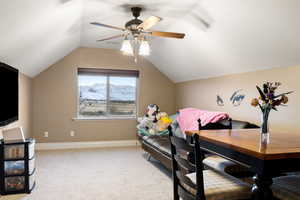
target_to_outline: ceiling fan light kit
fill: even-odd
[[[122,43],[122,45],[120,50],[126,55],[134,55],[133,49],[130,41],[126,35]]]
[[[126,23],[124,28],[108,25],[96,22],[90,23],[93,25],[114,29],[118,30],[123,31],[123,34],[118,35],[103,39],[97,41],[100,41],[98,42],[124,37],[120,51],[127,55],[131,55],[135,56],[136,61],[137,55],[146,56],[150,55],[150,46],[148,41],[146,37],[147,35],[152,36],[162,37],[173,38],[181,39],[185,37],[185,34],[168,32],[154,31],[148,30],[162,20],[162,18],[155,16],[151,16],[143,21],[138,18],[143,8],[137,7],[132,7],[131,10],[134,18]]]
[[[125,54],[123,55],[128,55],[132,56],[136,54],[140,55],[141,56],[149,56],[151,51],[150,48],[149,42],[147,41],[145,37],[142,39],[134,38],[136,39],[131,40],[127,37],[129,36],[125,36],[124,41],[123,39],[122,45],[120,50]]]
[[[139,55],[144,56],[149,56],[150,54],[150,50],[151,52],[149,42],[144,38],[145,39],[141,40],[139,51]]]

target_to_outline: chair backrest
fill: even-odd
[[[195,141],[193,145],[188,143],[185,139],[177,137],[173,134],[172,129],[169,125],[169,136],[171,145],[172,161],[173,190],[174,192],[174,200],[178,200],[181,198],[185,200],[205,200],[204,190],[203,175],[203,166],[202,161],[204,156],[200,148],[199,139],[198,135],[193,136],[194,141]],[[196,185],[187,177],[185,175],[192,172],[196,172]],[[189,187],[193,190],[196,191],[196,195],[185,188]]]

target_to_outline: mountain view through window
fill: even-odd
[[[80,118],[115,117],[130,116],[132,117],[136,115],[136,87],[137,77],[118,76],[95,74],[96,75],[90,74],[79,74],[78,79],[79,101],[79,110],[78,114]]]

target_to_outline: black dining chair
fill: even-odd
[[[251,186],[234,177],[211,170],[203,170],[203,163],[202,163],[204,156],[200,146],[198,134],[193,136],[193,144],[189,144],[185,139],[174,136],[171,127],[169,127],[169,137],[171,145],[172,161],[173,191],[175,200],[183,199],[181,200],[236,200],[251,199]]]

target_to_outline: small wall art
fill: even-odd
[[[229,100],[231,104],[235,107],[240,106],[242,102],[245,98],[245,94],[242,93],[242,89],[240,89],[235,91],[234,91]],[[224,106],[224,101],[222,97],[218,94],[216,96],[216,102],[218,106]]]
[[[245,97],[245,94],[241,94],[242,89],[238,89],[240,90],[236,90],[232,95],[230,98],[230,100],[232,104],[232,105],[236,107],[236,106],[240,106]]]
[[[224,102],[222,98],[221,99],[220,95],[217,95],[217,98],[216,102],[218,106],[224,106]]]

